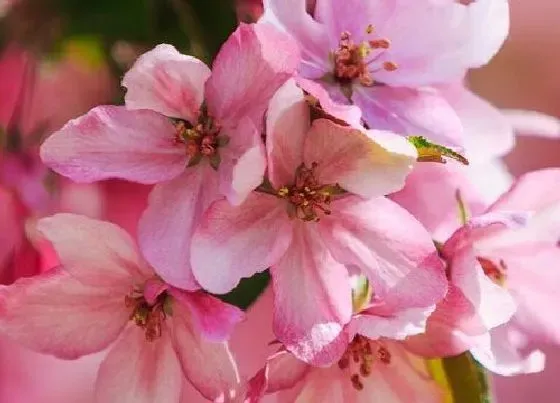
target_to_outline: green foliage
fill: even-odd
[[[445,372],[452,398],[452,403],[490,403],[491,399],[487,377],[484,368],[477,363],[469,352],[466,352],[457,356],[442,359],[443,368]]]
[[[229,293],[224,295],[218,295],[217,297],[224,301],[237,306],[240,308],[245,310],[253,304],[266,288],[270,281],[270,275],[268,270],[262,273],[259,273],[249,278],[242,279],[238,286]]]

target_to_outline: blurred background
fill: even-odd
[[[239,21],[253,22],[263,10],[259,0],[0,0],[0,283],[9,284],[16,278],[33,274],[56,263],[53,255],[33,232],[33,223],[37,218],[58,211],[69,211],[110,220],[135,233],[137,220],[145,205],[149,187],[116,181],[90,185],[73,184],[54,175],[41,165],[37,150],[42,140],[69,120],[84,113],[95,105],[122,102],[124,96],[119,80],[139,55],[159,43],[171,43],[184,53],[191,54],[209,63],[223,42]],[[489,65],[470,74],[469,81],[474,90],[501,108],[534,110],[560,117],[560,58],[556,55],[560,47],[560,2],[556,0],[511,0],[511,33],[502,50]],[[96,368],[102,356],[89,357],[71,363],[37,355],[0,339],[0,403],[91,402]],[[495,377],[493,384],[499,402],[518,403],[524,402],[557,403],[557,378],[560,373],[560,349],[549,346],[540,346],[547,354],[547,367],[543,373],[512,378]],[[516,176],[531,170],[560,165],[560,141],[520,135],[516,147],[504,160],[510,173]]]

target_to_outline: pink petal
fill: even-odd
[[[144,283],[143,288],[143,296],[147,303],[154,306],[157,302],[158,297],[169,289],[169,287],[167,284],[157,277],[154,277],[149,279]]]
[[[520,350],[524,350],[528,342],[513,329],[506,325],[493,329],[490,333],[478,338],[478,345],[471,349],[472,356],[483,365],[487,369],[498,374],[507,376],[540,372],[544,369],[545,361],[545,357],[542,351],[538,350],[533,350],[523,355]]]
[[[296,43],[286,34],[267,24],[257,24],[249,25],[242,23],[237,30],[231,35],[222,47],[213,64],[212,76],[206,84],[206,94],[210,114],[226,126],[234,127],[239,119],[245,116],[250,118],[257,127],[261,127],[264,112],[270,100],[278,88],[292,76],[299,62],[299,53]]]
[[[344,326],[350,319],[352,313],[351,288],[347,270],[343,265],[334,260],[322,242],[319,234],[311,228],[303,228],[310,223],[298,223],[299,227],[295,229],[291,246],[281,260],[271,267],[275,298],[274,331],[279,340],[298,358],[314,365],[328,365],[337,360],[346,348],[348,341],[343,331]]]
[[[227,340],[237,324],[244,319],[244,313],[238,308],[223,302],[215,297],[201,291],[193,292],[185,292],[177,289],[173,289],[169,292],[175,299],[180,304],[189,311],[192,322],[197,332],[201,334],[209,341],[217,342]]]
[[[298,86],[318,100],[323,110],[327,113],[346,122],[351,126],[358,127],[362,127],[361,122],[362,112],[359,107],[352,105],[347,105],[333,101],[327,90],[322,85],[310,80],[298,76],[296,79]]]
[[[558,296],[558,285],[560,281],[560,271],[554,262],[560,262],[560,250],[559,246],[541,245],[540,247],[522,248],[512,250],[503,258],[508,269],[506,275],[506,285],[514,296],[519,308],[514,316],[513,321],[518,328],[530,336],[532,340],[538,340],[556,343],[560,343],[560,326],[555,310],[550,308],[556,304]]]
[[[184,374],[193,386],[206,398],[215,401],[230,401],[228,400],[239,381],[236,365],[225,343],[212,342],[204,340],[196,331],[186,312],[176,305],[177,309],[173,313],[172,331],[173,343]]]
[[[467,210],[469,216],[475,216],[485,211],[486,207],[483,197],[466,175],[465,168],[453,163],[444,164],[430,163],[421,163],[416,165],[411,174],[407,176],[405,187],[389,197],[406,209],[418,219],[432,235],[435,240],[444,241],[457,229],[463,225],[456,193],[460,191],[460,196]]]
[[[23,224],[20,219],[18,212],[18,204],[16,199],[13,194],[0,186],[0,220],[1,224],[0,239],[0,271],[12,256],[14,252],[21,242],[23,235]]]
[[[119,227],[111,223],[97,220],[74,214],[61,213],[40,220],[37,225],[38,230],[52,243],[65,270],[83,283],[95,287],[115,287],[127,291],[135,282],[139,282],[151,275],[151,271],[145,266],[137,251],[136,245],[128,233]]]
[[[524,110],[516,110],[510,109],[506,110],[502,109],[501,112],[513,127],[517,134],[517,135],[528,136],[532,136],[555,139],[560,138],[560,121],[558,118],[534,111]]]
[[[184,171],[187,161],[187,157],[183,148],[174,143],[175,130],[169,120],[154,112],[146,110],[131,111],[119,106],[102,106],[93,109],[87,114],[71,121],[59,131],[50,136],[41,146],[41,157],[44,163],[58,173],[78,182],[91,182],[111,178],[119,178],[145,184],[150,184],[172,179]]]
[[[225,293],[234,288],[240,279],[265,270],[282,256],[290,244],[292,236],[292,225],[282,202],[273,196],[253,192],[244,203],[237,207],[232,206],[225,200],[214,203],[207,211],[193,237],[191,248],[191,261],[195,277],[202,287],[213,293]]]
[[[329,43],[328,32],[323,26],[315,21],[307,12],[305,6],[305,2],[300,0],[264,0],[265,13],[260,22],[269,22],[280,27],[290,34],[297,40],[301,50],[302,56],[302,61],[299,69],[299,73],[308,78],[321,78],[329,68],[328,53],[331,47]]]
[[[375,306],[354,316],[349,325],[349,331],[353,334],[362,334],[370,339],[375,340],[385,337],[395,340],[403,340],[407,337],[425,332],[427,319],[434,310],[435,307],[402,309],[387,314],[384,309],[377,313]]]
[[[365,133],[353,128],[341,126],[325,119],[319,119],[314,121],[305,141],[304,150],[304,163],[310,168],[314,162],[318,164],[316,174],[319,183],[330,184],[339,184],[343,189],[365,197],[381,196],[395,191],[403,187],[406,176],[411,170],[416,160],[417,154],[413,146],[404,139],[387,132],[370,131]]]
[[[502,196],[491,208],[492,211],[502,210],[503,211],[511,210],[524,211],[535,211],[543,209],[550,205],[560,202],[560,168],[550,168],[528,173],[520,177],[514,184],[509,191]]]
[[[456,112],[462,122],[464,133],[464,144],[466,152],[466,156],[470,162],[485,161],[505,154],[513,148],[515,140],[512,126],[505,116],[494,106],[465,88],[462,84],[439,87],[440,92]]]
[[[272,184],[277,188],[293,183],[296,170],[303,161],[303,146],[306,135],[310,127],[310,112],[303,93],[295,84],[294,80],[288,80],[277,92],[271,100],[267,114],[266,126],[267,130],[266,145],[268,160],[268,176]]]
[[[100,367],[96,384],[96,402],[120,403],[179,402],[183,377],[179,363],[170,339],[170,335],[164,332],[160,338],[152,342],[148,342],[141,328],[134,326],[130,326],[119,340],[111,349]]]
[[[134,65],[123,78],[122,85],[128,89],[125,97],[126,107],[130,109],[150,109],[170,117],[186,119],[194,124],[197,120],[200,107],[204,98],[204,84],[211,74],[210,69],[202,62],[194,57],[181,54],[172,45],[160,44],[150,51],[140,56]]]
[[[429,88],[415,89],[384,86],[385,87],[361,88],[354,91],[352,98],[355,104],[361,107],[364,119],[370,127],[380,130],[387,130],[406,135],[421,135],[436,143],[459,149],[463,146],[463,128],[460,118],[444,97],[435,90]]]
[[[116,339],[128,321],[130,310],[125,306],[124,299],[125,294],[115,293],[108,289],[89,287],[76,280],[73,275],[59,269],[54,269],[47,273],[34,277],[20,279],[10,286],[0,287],[0,330],[7,336],[33,350],[66,359],[75,359],[83,355],[94,353],[103,350]]]
[[[286,351],[281,351],[268,357],[265,367],[262,369],[249,381],[247,390],[246,403],[258,403],[264,395],[291,388],[297,383],[303,380],[305,376],[311,368],[311,367],[296,358],[290,353]]]
[[[369,279],[377,296],[382,300],[390,297],[394,306],[419,307],[426,307],[437,303],[446,294],[447,286],[443,266],[439,259],[430,235],[410,214],[396,204],[382,197],[368,200],[363,200],[355,196],[349,196],[332,203],[332,214],[320,221],[319,228],[321,236],[335,258],[344,264],[357,266]]]
[[[171,181],[156,185],[149,196],[148,205],[139,222],[139,242],[143,255],[162,279],[170,285],[190,290],[198,289],[199,286],[193,275],[190,263],[191,249],[191,238],[202,215],[211,202],[219,198],[216,174],[208,165],[188,168],[182,175]]]
[[[244,118],[239,123],[237,128],[229,132],[229,143],[220,153],[221,160],[218,172],[220,177],[219,182],[220,192],[227,197],[228,201],[234,205],[238,205],[242,203],[252,191],[262,183],[266,167],[266,156],[265,149],[260,133],[250,119]]]

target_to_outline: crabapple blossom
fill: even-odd
[[[288,36],[265,24],[255,25],[241,24],[225,43],[215,59],[212,72],[204,63],[190,56],[182,55],[171,45],[161,45],[141,56],[124,78],[123,83],[127,90],[125,107],[102,106],[71,122],[44,142],[41,151],[42,160],[57,172],[79,182],[88,182],[111,178],[120,178],[146,184],[156,184],[149,198],[149,204],[139,224],[139,240],[144,256],[156,269],[161,277],[170,284],[192,290],[199,287],[192,274],[190,264],[190,239],[200,216],[211,202],[225,195],[231,203],[240,203],[262,180],[266,164],[265,153],[260,134],[264,112],[272,95],[292,74],[299,60],[297,48]]]
[[[189,292],[178,290],[162,282],[138,254],[134,242],[126,232],[113,224],[70,214],[60,214],[40,220],[38,228],[53,245],[60,258],[61,266],[38,276],[18,280],[14,284],[0,288],[0,331],[6,336],[33,350],[65,359],[74,359],[111,348],[99,369],[96,386],[96,402],[179,402],[185,377],[207,399],[227,399],[237,382],[237,371],[224,341],[229,334],[233,325],[241,320],[242,314],[237,308],[229,306],[201,291]]]
[[[191,259],[195,277],[204,289],[221,294],[232,289],[242,279],[270,267],[275,295],[274,331],[279,340],[300,359],[320,365],[345,348],[342,332],[344,325],[350,320],[352,308],[349,274],[356,270],[365,274],[370,280],[378,297],[413,308],[431,307],[445,295],[446,283],[442,266],[429,234],[412,216],[383,196],[402,186],[405,177],[415,163],[416,151],[407,141],[389,132],[358,130],[350,126],[343,126],[325,118],[311,119],[309,107],[301,90],[290,81],[283,86],[271,101],[267,121],[268,179],[240,205],[234,206],[224,200],[214,202],[204,215],[193,237]]]
[[[302,50],[302,59],[298,71],[302,81],[312,80],[324,87],[336,102],[360,106],[365,123],[371,128],[391,130],[403,134],[421,134],[438,143],[461,148],[481,140],[490,145],[481,149],[492,156],[506,152],[512,145],[512,131],[506,120],[491,105],[473,94],[460,83],[467,69],[485,64],[497,52],[507,35],[509,24],[507,0],[479,0],[467,3],[456,1],[426,1],[386,0],[362,1],[328,0],[317,2],[311,12],[305,0],[264,0],[265,12],[262,21],[274,23],[296,38]]]

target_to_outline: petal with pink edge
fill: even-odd
[[[103,350],[117,338],[129,319],[130,311],[124,304],[124,294],[114,293],[109,289],[89,287],[78,281],[70,274],[59,269],[54,269],[44,274],[29,278],[22,278],[10,286],[1,286],[0,291],[0,331],[7,336],[33,350],[66,359],[73,359]]]
[[[77,182],[92,182],[112,178],[119,178],[145,184],[152,184],[172,179],[184,171],[187,161],[184,148],[174,144],[175,129],[169,120],[156,112],[145,110],[132,111],[120,106],[101,106],[93,109],[85,115],[69,122],[60,130],[46,139],[41,148],[41,157],[44,163],[56,172]]]
[[[194,125],[197,121],[199,110],[204,98],[204,84],[211,74],[210,69],[201,61],[191,56],[181,54],[173,46],[166,44],[160,44],[150,51],[140,56],[132,67],[124,76],[122,84],[127,90],[125,100],[127,109],[150,109],[170,117],[186,119]]]
[[[556,139],[560,138],[560,121],[558,118],[535,111],[526,110],[502,109],[501,112],[512,126],[518,136],[533,136],[545,138]]]
[[[148,198],[148,206],[140,219],[138,232],[140,248],[144,256],[161,278],[170,285],[190,290],[198,290],[199,286],[193,275],[190,263],[191,249],[191,238],[203,213],[213,201],[219,198],[217,174],[207,165],[190,167],[180,176],[171,181],[156,185]]]
[[[171,289],[169,292],[182,307],[188,310],[195,329],[199,333],[209,341],[218,342],[227,340],[232,333],[236,325],[244,319],[244,313],[239,308],[228,304],[202,291],[192,292],[186,292],[176,289]]]
[[[206,340],[196,332],[196,328],[188,314],[184,309],[175,305],[176,309],[173,314],[171,329],[174,347],[180,362],[184,374],[189,381],[204,397],[213,401],[227,401],[231,397],[239,382],[239,378],[235,363],[226,343],[212,342]]]
[[[304,162],[308,168],[317,163],[316,177],[320,184],[338,184],[344,189],[364,197],[371,197],[382,196],[400,189],[404,186],[406,176],[412,169],[416,161],[417,153],[413,146],[404,139],[389,132],[369,131],[365,133],[353,128],[341,126],[325,119],[319,119],[314,121],[310,130],[307,135],[304,146]]]
[[[375,294],[382,300],[390,297],[393,306],[414,307],[427,307],[439,302],[444,296],[447,290],[447,281],[445,277],[443,265],[439,259],[431,237],[418,221],[398,205],[383,197],[365,200],[352,195],[336,201],[331,204],[332,215],[323,218],[319,224],[319,230],[322,238],[334,257],[342,263],[357,266],[369,279]]]
[[[268,161],[268,176],[272,184],[277,188],[293,183],[296,170],[303,161],[303,146],[306,135],[310,127],[310,112],[301,89],[296,86],[294,80],[288,80],[277,92],[271,100],[267,114],[266,125],[267,129],[266,146]]]
[[[291,37],[269,24],[254,24],[250,25],[242,23],[228,39],[222,47],[213,64],[212,75],[206,84],[206,97],[210,114],[226,127],[232,127],[236,125],[238,120],[244,117],[250,118],[259,130],[262,126],[264,113],[270,100],[278,88],[288,80],[294,73],[300,59],[298,46]]]
[[[219,185],[220,191],[228,200],[231,204],[238,205],[242,203],[252,191],[262,183],[266,168],[266,154],[264,145],[260,133],[250,119],[246,118],[242,118],[235,129],[231,129],[228,133],[229,141],[228,145],[219,151],[221,160],[219,167]]]
[[[193,237],[191,249],[191,262],[195,276],[202,287],[213,293],[225,293],[234,288],[241,279],[265,270],[280,259],[290,244],[292,237],[292,226],[282,201],[273,196],[253,192],[241,206],[232,206],[225,200],[215,202],[208,210],[202,219]]]
[[[351,287],[347,269],[341,264],[334,260],[321,240],[320,235],[312,228],[306,228],[306,223],[298,223],[291,246],[281,260],[271,267],[275,299],[275,306],[273,326],[276,336],[296,357],[308,363],[321,366],[331,364],[341,356],[349,342],[347,336],[343,331],[344,325],[350,321],[352,312]]]
[[[298,42],[302,55],[302,60],[298,70],[302,76],[313,79],[320,78],[331,68],[328,57],[329,52],[331,48],[329,41],[327,29],[316,21],[307,13],[305,1],[301,0],[264,0],[264,5],[265,13],[259,22],[264,23],[270,23],[281,28],[292,35]]]
[[[406,135],[421,135],[438,144],[454,148],[460,151],[463,146],[463,128],[460,118],[452,107],[443,96],[433,89],[427,88],[417,89],[383,86],[385,87],[361,88],[355,90],[352,97],[354,103],[362,109],[363,117],[370,127],[380,130],[387,130]]]
[[[302,361],[298,360],[294,355],[286,351],[280,351],[268,357],[265,367],[262,369],[248,382],[246,394],[246,403],[258,403],[264,395],[291,388],[300,381],[303,381],[305,376],[312,367]]]
[[[128,288],[150,276],[152,272],[146,267],[138,253],[135,243],[131,237],[126,231],[112,223],[88,218],[84,216],[66,213],[60,213],[40,220],[37,225],[38,230],[51,242],[65,270],[83,283],[95,287],[119,288],[128,292]]]
[[[164,402],[178,402],[181,394],[183,375],[168,333],[164,331],[161,337],[154,341],[148,342],[141,328],[134,326],[130,326],[119,340],[111,349],[100,367],[96,384],[96,401],[110,403],[141,403]]]

